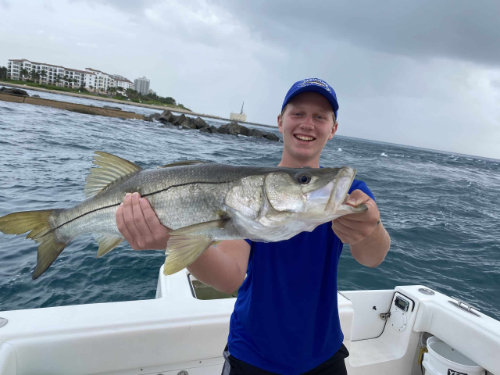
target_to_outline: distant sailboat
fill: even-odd
[[[247,122],[246,121],[246,115],[243,111],[244,105],[244,100],[243,103],[241,107],[240,113],[235,113],[231,112],[230,115],[230,120],[235,121]]]

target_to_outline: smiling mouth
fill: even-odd
[[[296,134],[294,134],[294,137],[299,140],[309,142],[315,140],[315,138],[311,136],[302,135]]]

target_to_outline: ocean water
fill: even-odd
[[[339,276],[340,288],[344,290],[361,289],[391,289],[398,285],[422,284],[469,303],[486,314],[500,320],[500,161],[470,156],[421,149],[337,136],[329,143],[323,153],[321,164],[325,166],[349,165],[358,169],[358,178],[364,180],[375,194],[384,224],[393,239],[391,249],[383,264],[374,269],[361,266],[352,257],[346,246],[341,258]],[[152,168],[174,161],[196,159],[241,165],[275,166],[280,159],[282,144],[260,139],[165,128],[159,123],[101,117],[30,105],[0,102],[0,216],[15,211],[71,207],[84,199],[83,187],[95,150],[101,150],[117,154],[146,168]],[[91,236],[80,237],[70,244],[49,269],[34,282],[30,275],[36,264],[36,243],[21,236],[0,234],[0,311],[64,305],[154,298],[159,268],[165,259],[162,251],[134,251],[125,243],[102,258],[96,259],[97,245]],[[59,95],[36,93],[43,97],[106,105],[96,101],[71,98]],[[138,112],[149,114],[157,111],[141,108],[133,108]]]

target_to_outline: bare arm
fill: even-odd
[[[245,278],[250,250],[248,243],[243,240],[234,240],[230,241],[223,241],[205,250],[199,258],[194,262],[188,268],[199,280],[221,291],[232,293],[239,287]],[[123,202],[117,210],[116,215],[117,227],[124,237],[135,250],[157,249],[164,250],[168,241],[170,229],[162,225],[148,200],[140,197],[138,193],[126,194]]]
[[[212,246],[205,250],[199,258],[193,263],[188,268],[198,279],[206,284],[211,286],[218,290],[228,293],[232,293],[237,290],[245,279],[248,263],[250,251],[250,246],[245,240],[228,240],[220,242],[215,246]]]
[[[376,203],[370,197],[360,190],[355,190],[351,194],[346,203],[353,206],[357,206],[361,204],[367,205],[368,210],[362,213],[347,215],[334,220],[332,224],[333,229],[342,242],[350,245],[351,252],[354,258],[361,264],[371,267],[376,267],[383,261],[390,247],[390,237],[380,220],[380,213]]]

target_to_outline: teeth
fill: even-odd
[[[310,141],[314,140],[314,137],[299,135],[295,135],[295,137],[301,140],[306,141]]]

